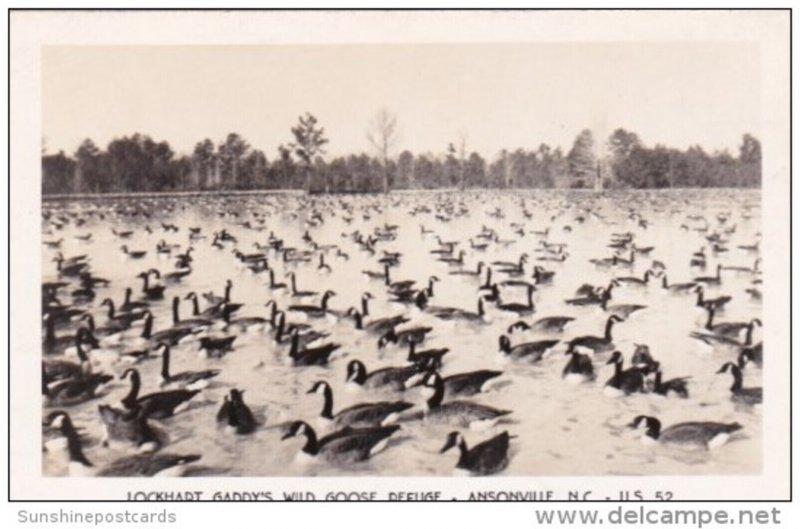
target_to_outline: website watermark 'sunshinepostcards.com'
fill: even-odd
[[[151,511],[126,510],[122,512],[85,511],[60,509],[49,511],[34,511],[22,509],[18,511],[16,521],[20,524],[74,524],[82,526],[92,525],[101,526],[108,524],[156,524],[177,523],[177,515],[167,510]]]

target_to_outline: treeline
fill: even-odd
[[[268,159],[264,152],[254,148],[240,135],[232,133],[219,143],[206,139],[197,143],[191,155],[177,155],[166,141],[158,141],[141,134],[115,139],[102,150],[90,139],[84,141],[72,156],[63,153],[42,155],[43,194],[101,193],[215,190],[299,189],[314,192],[378,193],[388,189],[593,187],[599,185],[609,188],[712,187],[759,187],[761,180],[761,154],[759,141],[745,133],[737,157],[725,152],[706,153],[700,146],[683,151],[662,146],[646,147],[635,134],[619,129],[612,134],[606,145],[608,155],[597,160],[591,131],[581,131],[567,155],[543,143],[535,150],[502,151],[489,161],[476,152],[468,152],[463,140],[458,148],[451,143],[443,153],[415,154],[406,150],[391,158],[386,151],[372,155],[364,153],[324,160],[323,146],[328,142],[314,117],[307,113],[292,130],[294,141],[280,146],[274,158]]]

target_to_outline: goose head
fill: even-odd
[[[317,381],[305,394],[324,394],[330,387],[328,383],[324,381]]]
[[[621,364],[623,361],[622,353],[619,351],[614,351],[611,357],[606,363],[606,365],[613,364]]]
[[[440,450],[440,453],[445,453],[452,448],[466,443],[462,435],[457,431],[453,431],[448,434],[445,444]]]
[[[281,438],[283,440],[298,436],[299,435],[305,435],[308,430],[310,430],[310,426],[303,421],[295,421],[290,425],[289,429],[285,432]]]

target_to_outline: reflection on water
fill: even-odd
[[[603,354],[594,361],[599,375],[595,384],[567,385],[561,378],[566,340],[583,334],[602,334],[606,315],[597,306],[573,307],[564,303],[583,284],[606,285],[612,276],[642,276],[655,259],[665,264],[670,283],[713,274],[717,264],[751,267],[757,255],[736,246],[752,244],[760,231],[760,192],[726,190],[619,192],[607,196],[561,191],[414,193],[383,196],[312,197],[253,195],[227,198],[139,198],[44,204],[52,219],[76,214],[60,231],[46,223],[44,240],[64,239],[60,250],[64,255],[89,254],[93,275],[110,279],[89,307],[100,325],[106,320],[100,301],[107,296],[120,303],[125,287],[142,288],[137,274],[149,268],[174,270],[174,259],[155,253],[155,245],[161,239],[187,247],[188,227],[200,227],[208,238],[193,242],[193,271],[181,284],[169,287],[164,301],[152,303],[156,330],[170,326],[170,300],[191,291],[222,293],[227,278],[233,281],[232,301],[245,304],[238,316],[266,316],[265,302],[274,298],[281,308],[294,301],[284,291],[270,291],[266,274],[255,274],[240,265],[229,242],[222,250],[211,245],[211,233],[224,229],[239,239],[235,247],[248,254],[256,251],[254,243],[265,244],[271,231],[290,247],[308,248],[302,237],[306,229],[318,244],[336,244],[350,256],[348,261],[328,252],[329,273],[319,273],[316,257],[308,264],[283,263],[279,256],[270,253],[277,281],[287,281],[284,273],[295,271],[299,288],[322,292],[333,289],[330,308],[340,310],[359,305],[363,292],[371,292],[375,299],[370,303],[372,317],[410,312],[411,324],[426,324],[435,327],[425,347],[450,347],[443,375],[478,369],[504,369],[503,382],[496,391],[472,397],[474,401],[513,411],[511,420],[487,432],[464,432],[471,445],[507,428],[515,436],[506,475],[746,474],[760,472],[762,452],[760,412],[737,408],[729,399],[730,375],[715,375],[721,364],[732,359],[730,352],[710,351],[688,336],[691,330],[700,330],[706,319],[694,295],[667,295],[658,281],[643,288],[622,286],[614,290],[613,303],[634,303],[648,306],[613,328],[616,347],[629,362],[635,343],[648,345],[667,377],[691,376],[688,401],[645,394],[616,399],[603,396],[602,387],[614,370]],[[334,390],[334,410],[364,401],[400,398],[422,404],[424,399],[418,387],[397,397],[369,393],[354,394],[344,389],[345,367],[349,359],[361,359],[371,369],[404,364],[407,351],[394,346],[378,350],[375,338],[354,330],[349,317],[335,322],[324,318],[314,323],[343,345],[329,366],[302,368],[285,365],[286,347],[279,347],[266,335],[240,334],[235,343],[235,352],[217,360],[198,359],[196,342],[179,346],[172,353],[173,370],[221,368],[217,382],[202,393],[187,413],[155,423],[169,438],[169,451],[202,453],[202,463],[215,474],[273,476],[273,475],[450,475],[458,454],[438,454],[451,427],[406,421],[386,451],[367,462],[340,469],[326,464],[301,467],[292,463],[301,441],[280,441],[280,431],[268,427],[301,418],[313,425],[323,403],[321,396],[305,393],[318,380],[327,380]],[[399,267],[392,269],[392,279],[440,277],[431,304],[476,310],[478,278],[447,273],[454,268],[435,260],[436,234],[443,240],[458,240],[465,251],[465,268],[473,269],[478,261],[516,260],[524,251],[532,262],[556,271],[552,285],[542,285],[534,293],[536,312],[533,318],[567,314],[578,319],[566,328],[556,353],[535,364],[498,362],[498,338],[514,320],[486,303],[491,324],[448,324],[407,306],[390,303],[381,281],[371,280],[361,270],[380,270],[381,249],[403,253]],[[654,415],[665,425],[690,420],[739,421],[745,427],[738,436],[720,450],[708,452],[644,445],[625,426],[638,414]],[[74,422],[84,430],[87,457],[99,466],[122,455],[120,450],[104,448],[96,442],[103,434],[96,406],[101,402],[117,405],[128,389],[125,381],[117,381],[101,400],[70,407]],[[733,298],[717,321],[745,321],[761,315],[760,301],[754,301],[744,290],[751,288],[754,274],[723,270],[721,285],[707,288],[707,296],[730,295]],[[265,426],[252,435],[232,436],[217,429],[215,412],[231,387],[245,390],[246,400]],[[610,257],[614,251],[607,247],[613,232],[635,233],[635,245],[656,247],[648,256],[639,256],[631,268],[597,268],[588,259]],[[729,251],[717,253],[709,250],[706,271],[688,266],[693,253],[708,245],[704,235],[735,225],[735,232],[726,236]],[[536,263],[538,236],[531,232],[550,227],[548,241],[565,244],[569,257],[563,262]],[[367,236],[386,224],[399,224],[396,240],[376,243],[376,256],[360,249],[349,235],[356,230]],[[499,240],[515,241],[507,245],[492,243],[485,252],[471,249],[468,239],[480,233],[483,226],[497,230]],[[110,230],[134,230],[129,247],[149,251],[144,259],[133,260],[121,253],[121,242]],[[145,392],[158,390],[159,359],[139,364]],[[45,281],[57,278],[53,257],[57,249],[43,249]],[[45,456],[45,475],[63,475],[64,463]],[[761,386],[761,372],[756,367],[745,370],[745,386]],[[521,290],[503,290],[503,301],[526,301]],[[535,333],[512,334],[512,343],[540,339]],[[706,234],[693,229],[705,224],[691,217],[703,214],[710,226]],[[178,225],[179,232],[163,231],[161,222]],[[265,231],[247,229],[263,217]],[[82,242],[73,237],[92,232],[92,242]],[[125,367],[116,364],[108,368],[118,376]],[[725,224],[719,225],[718,214],[731,213]],[[182,302],[182,315],[189,317],[190,303]],[[522,223],[524,236],[520,237],[512,223]],[[320,211],[323,222],[312,220],[312,211]],[[87,218],[85,225],[76,226],[74,219]],[[421,234],[420,224],[435,233]]]

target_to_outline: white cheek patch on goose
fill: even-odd
[[[382,451],[387,447],[388,443],[388,438],[382,440],[377,443],[370,449],[369,453],[370,457]]]

